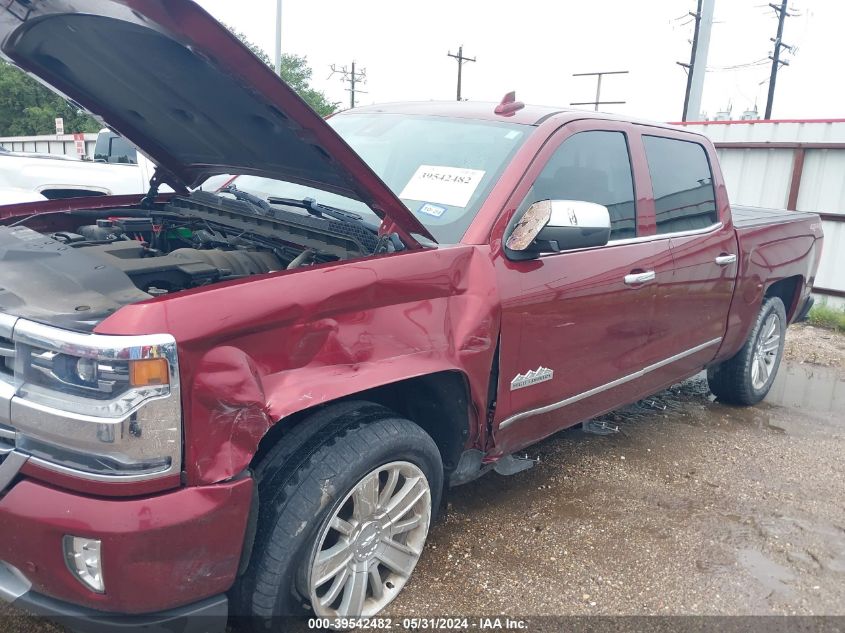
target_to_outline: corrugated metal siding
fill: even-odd
[[[845,223],[839,222],[823,222],[825,237],[822,260],[817,275],[816,285],[823,288],[839,288],[842,283],[843,271],[845,271],[845,249],[840,247],[845,244]]]
[[[845,216],[845,150],[833,150],[819,149],[806,151],[803,173],[796,206],[797,209]],[[825,240],[823,254],[816,281],[817,287],[845,291],[845,222],[823,221]],[[829,305],[845,306],[845,297],[821,297]]]
[[[794,149],[721,147],[718,151],[731,202],[744,205],[783,208],[787,207],[795,157]],[[798,121],[794,122],[725,122],[701,124],[688,124],[687,129],[704,134],[717,144],[770,143],[845,143],[845,121]],[[795,207],[797,210],[845,216],[845,149],[805,148],[803,171]],[[845,222],[825,220],[823,226],[825,233],[825,244],[816,283],[816,287],[845,292]],[[845,297],[825,296],[821,299],[832,305],[845,305]]]
[[[806,151],[804,169],[796,208],[802,210],[845,215],[845,150],[837,150],[820,149]]]
[[[720,162],[728,189],[731,202],[742,205],[786,208],[788,192],[793,165],[793,151],[788,149],[719,149]]]
[[[686,124],[689,130],[704,134],[716,143],[723,142],[786,142],[819,143],[845,142],[845,121],[821,121],[781,122],[773,121],[737,122],[726,122],[694,123]]]

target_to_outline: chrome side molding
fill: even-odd
[[[570,397],[564,400],[542,407],[522,412],[505,419],[499,424],[499,429],[503,429],[514,423],[524,419],[556,410],[637,379],[647,374],[705,349],[721,343],[723,337],[719,337],[648,366],[643,369],[587,391]]]
[[[614,246],[632,244],[674,238],[702,235],[716,232],[724,228],[724,224],[720,221],[712,225],[698,229],[693,229],[681,231],[628,238],[616,240],[610,240],[606,246]]]

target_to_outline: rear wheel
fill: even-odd
[[[742,405],[752,405],[762,401],[772,387],[783,353],[787,320],[784,305],[780,298],[772,297],[765,300],[755,323],[743,347],[734,357],[718,365],[708,369],[708,383],[712,392],[720,400],[728,403]]]
[[[375,615],[400,593],[419,560],[443,486],[443,468],[438,448],[430,436],[417,425],[376,404],[343,403],[324,410],[301,422],[269,452],[255,472],[259,493],[259,514],[256,538],[249,566],[236,591],[234,605],[238,613],[260,626],[260,621],[282,615],[315,615],[331,618]]]

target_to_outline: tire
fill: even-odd
[[[787,319],[783,301],[777,297],[770,297],[764,301],[754,325],[744,345],[734,357],[708,369],[707,377],[711,392],[722,402],[744,406],[754,405],[763,400],[770,390],[775,378],[783,355]]]
[[[322,410],[300,423],[270,450],[254,473],[258,485],[259,507],[255,542],[248,567],[233,595],[234,615],[247,618],[253,627],[266,630],[271,617],[286,616],[350,617],[375,614],[398,595],[416,564],[441,497],[443,485],[443,468],[438,448],[430,436],[413,422],[400,418],[380,405],[360,402],[347,402]],[[317,587],[317,577],[347,555],[346,569]],[[383,557],[395,566],[400,558],[407,573],[403,578],[381,561]],[[405,509],[391,510],[390,505],[400,497],[403,504],[419,495],[419,499]],[[322,606],[337,581],[343,584],[338,598]],[[363,569],[367,569],[366,602],[359,601]],[[381,583],[382,599],[376,599],[375,587]],[[394,497],[385,492],[392,481],[395,488]],[[339,612],[347,599],[346,614]],[[340,548],[339,557],[329,555]],[[405,558],[395,554],[403,550]],[[333,525],[341,526],[347,535]]]

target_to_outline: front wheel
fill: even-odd
[[[311,555],[308,582],[310,605],[317,616],[333,618],[374,616],[392,601],[405,585],[418,561],[428,534],[431,516],[431,490],[425,473],[413,462],[395,461],[377,467],[363,477],[343,499],[335,505],[324,522]]]
[[[721,401],[733,404],[749,406],[762,401],[768,393],[774,381],[783,353],[787,320],[784,305],[780,298],[772,297],[765,300],[747,340],[738,353],[732,358],[708,369],[708,383],[712,392]]]
[[[411,575],[421,555],[443,487],[443,469],[439,450],[430,436],[417,425],[377,405],[359,402],[335,405],[301,422],[270,451],[255,472],[259,493],[259,520],[250,565],[236,592],[236,610],[257,624],[277,616],[314,614],[326,618],[368,617],[377,614],[399,594]]]

